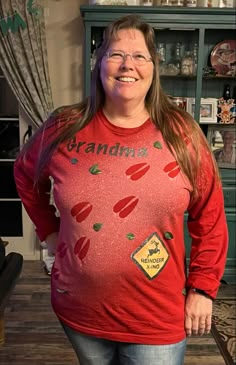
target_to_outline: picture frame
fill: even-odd
[[[207,139],[209,143],[219,168],[236,169],[236,125],[228,125],[218,124],[216,125],[212,125],[208,126]]]
[[[201,98],[200,113],[200,123],[217,123],[217,99],[215,98]],[[193,116],[194,118],[195,110],[195,98],[188,98],[187,101],[187,112]]]

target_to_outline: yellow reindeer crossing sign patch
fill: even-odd
[[[157,233],[153,233],[132,253],[131,258],[135,263],[145,274],[149,280],[153,279],[159,274],[166,264],[169,258],[169,253],[166,247],[160,238]]]

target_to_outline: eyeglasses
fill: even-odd
[[[130,57],[132,61],[135,65],[140,66],[144,65],[148,62],[152,62],[152,57],[143,53],[137,52],[131,54],[123,52],[124,51],[119,51],[109,50],[111,51],[107,51],[107,52],[105,55],[109,61],[119,63],[125,62],[127,56],[131,56]]]

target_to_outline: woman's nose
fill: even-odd
[[[132,55],[127,53],[125,54],[124,54],[123,58],[123,62],[124,62],[129,59],[130,60],[133,62]]]
[[[127,68],[129,69],[134,67],[134,62],[133,64],[132,56],[130,54],[126,54],[123,58],[123,60],[121,64],[121,68],[123,69]]]

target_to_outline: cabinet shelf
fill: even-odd
[[[196,80],[196,76],[192,76],[178,75],[166,75],[164,74],[159,76],[161,77],[159,78],[164,79],[164,78],[171,79],[179,79],[192,80]]]
[[[206,80],[217,80],[218,82],[219,78],[221,80],[231,80],[236,81],[236,76],[228,76],[220,75],[218,76],[211,75],[207,76],[203,76],[203,79]],[[166,78],[183,79],[192,79],[192,80],[196,79],[196,76],[192,76],[178,75],[166,75],[164,74],[159,76],[162,78]]]
[[[211,75],[207,76],[203,76],[203,79],[206,80],[226,80],[230,81],[231,80],[236,81],[236,76],[232,76],[220,75],[216,76]]]

